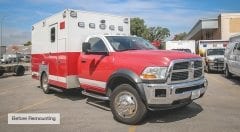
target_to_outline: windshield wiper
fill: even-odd
[[[135,50],[140,50],[142,49],[130,48],[128,49],[119,50],[117,51],[122,51]]]

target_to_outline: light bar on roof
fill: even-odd
[[[78,27],[84,28],[85,27],[85,23],[83,22],[78,22]]]
[[[93,28],[95,28],[95,24],[93,23],[89,23],[89,28],[95,29]]]
[[[101,29],[106,29],[106,25],[103,23],[104,24],[100,24],[99,27]]]
[[[111,30],[115,30],[115,26],[114,25],[110,25],[109,28]]]

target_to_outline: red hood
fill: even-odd
[[[169,66],[169,65],[172,60],[181,59],[185,59],[200,58],[200,56],[189,53],[177,51],[158,50],[131,50],[129,51],[115,52],[114,58],[115,64],[118,64],[119,68],[123,68],[124,67],[130,69],[135,69],[141,70],[137,72],[141,72],[145,67],[152,66]]]
[[[181,59],[185,59],[200,58],[200,56],[189,53],[176,51],[160,50],[129,50],[131,51],[116,52],[116,59],[123,60],[129,63],[139,63],[143,64],[144,63],[156,66],[168,66],[169,64],[172,60]]]

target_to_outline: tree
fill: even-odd
[[[174,36],[173,40],[183,40],[187,35],[187,33],[186,32],[182,32],[184,33],[180,33],[175,35]]]
[[[131,18],[131,23],[130,21],[131,26],[130,24],[131,29],[130,27],[131,35],[136,35],[142,37],[143,37],[144,32],[146,32],[147,28],[143,19],[137,18]]]
[[[153,42],[151,41],[160,41],[164,40],[168,37],[170,36],[170,32],[168,28],[156,27],[149,27],[147,31],[148,32],[146,32],[143,34],[147,36],[145,36],[149,41]]]
[[[32,45],[31,41],[26,42],[25,44],[22,45],[27,46],[28,46]]]
[[[170,36],[170,32],[168,28],[156,27],[151,27],[147,28],[147,26],[145,24],[144,20],[139,18],[131,18],[131,22],[129,23],[131,23],[130,27],[131,35],[136,35],[144,38],[150,41],[151,42],[155,41],[159,41],[159,42],[166,39],[166,38]]]

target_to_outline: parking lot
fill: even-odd
[[[39,87],[39,82],[32,79],[29,73],[21,77],[6,75],[0,78],[0,131],[2,132],[25,131],[23,132],[32,131],[94,131],[98,132],[115,131],[131,132],[138,131],[146,132],[147,131],[160,131],[165,132],[170,131],[196,131],[200,132],[207,131],[217,131],[215,132],[228,131],[239,132],[240,128],[240,78],[236,77],[232,79],[226,79],[223,75],[215,73],[209,74],[205,74],[209,82],[209,86],[207,92],[204,97],[196,101],[185,108],[165,111],[149,112],[145,120],[140,125],[132,126],[123,124],[118,122],[113,119],[111,111],[110,111],[107,103],[90,99],[80,94],[80,90],[76,89],[60,93],[59,91],[48,95],[44,94]],[[7,118],[7,113],[60,113],[61,117],[61,121],[60,125],[8,125]]]

